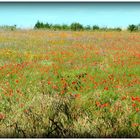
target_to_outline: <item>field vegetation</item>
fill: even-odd
[[[0,34],[0,137],[68,137],[131,137],[140,137],[140,33],[123,31],[119,32],[115,31],[99,31],[70,31],[24,30],[15,30],[11,31],[1,31]]]

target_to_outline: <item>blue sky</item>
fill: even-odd
[[[139,24],[140,22],[140,3],[0,3],[0,25],[12,25],[16,24],[18,27],[27,28],[33,27],[37,20],[54,24],[70,24],[73,22],[79,22],[84,25],[95,25],[111,27],[120,27],[124,28],[128,26],[130,24]]]

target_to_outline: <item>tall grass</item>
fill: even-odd
[[[116,32],[92,32],[50,31],[37,30],[35,31],[26,31],[10,31],[0,32],[0,117],[0,136],[3,137],[140,137],[140,120],[139,116],[140,110],[140,72],[140,48],[139,44],[140,40],[140,33]]]

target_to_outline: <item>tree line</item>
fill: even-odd
[[[53,24],[45,23],[38,21],[37,22],[34,27],[34,29],[42,29],[57,30],[68,30],[77,31],[90,30],[105,31],[121,31],[123,30],[119,27],[115,28],[101,27],[100,27],[97,25],[89,26],[91,25],[84,26],[81,24],[77,22],[75,22],[69,25],[65,24]],[[132,24],[133,25],[129,25],[127,28],[128,31],[132,32],[136,31],[140,31],[140,24],[136,25]]]
[[[44,29],[59,30],[69,30],[76,31],[91,30],[99,30],[108,31],[106,30],[112,31],[110,30],[115,31],[121,31],[122,29],[118,27],[119,28],[112,28],[102,27],[102,28],[97,25],[89,26],[91,25],[84,26],[81,24],[77,22],[72,23],[71,25],[64,24],[60,25],[62,24],[53,24],[45,23],[38,21],[37,22],[34,27],[34,29]]]
[[[0,26],[0,29],[5,30],[12,30],[12,31],[17,29],[17,26],[15,25],[10,25],[12,26],[8,25],[2,25],[4,26]]]
[[[97,25],[89,26],[91,25],[84,26],[81,24],[77,22],[75,22],[69,25],[65,24],[54,24],[44,23],[39,21],[38,20],[34,26],[34,29],[41,29],[56,30],[64,30],[79,31],[87,30],[87,31],[89,30],[90,31],[94,30],[92,31],[121,31],[123,30],[119,27],[115,28],[105,27],[100,27]],[[136,25],[132,24],[128,26],[127,29],[127,30],[131,32],[135,32],[140,31],[140,24]],[[3,25],[5,26],[0,26],[0,29],[5,30],[13,30],[20,29],[19,27],[18,29],[16,25],[11,26],[7,25]]]

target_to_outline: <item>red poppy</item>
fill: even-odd
[[[133,97],[131,97],[132,101],[135,101],[135,97],[131,96]]]
[[[135,107],[136,105],[137,104],[132,104],[132,107]]]
[[[139,112],[139,108],[136,108],[136,112]]]
[[[48,85],[52,84],[50,83],[52,82],[48,81]]]
[[[105,87],[104,90],[109,90],[109,88],[107,87]]]
[[[104,104],[102,104],[101,107],[102,108],[106,107],[110,104],[106,103]]]
[[[123,95],[122,100],[125,100],[126,98],[126,96],[124,96]]]
[[[16,79],[15,82],[18,83],[20,81]]]
[[[62,89],[61,94],[64,94],[66,92],[63,90]]]
[[[75,94],[74,97],[76,98],[80,98],[81,95],[79,94]]]
[[[59,88],[55,85],[53,85],[52,88],[57,90]]]
[[[0,113],[0,120],[4,119],[6,117],[5,114]]]
[[[99,106],[101,105],[100,102],[96,101],[96,106],[100,107]]]
[[[137,123],[133,123],[132,126],[135,127],[140,125]]]
[[[75,80],[74,82],[73,80],[72,84],[76,84]]]

